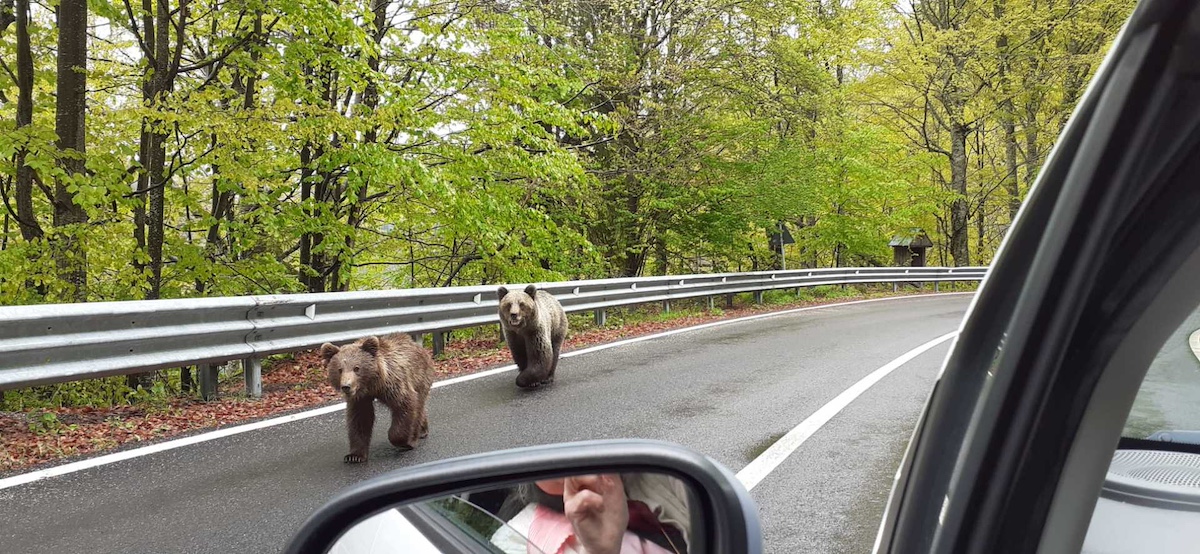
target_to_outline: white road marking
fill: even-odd
[[[222,429],[109,454],[18,475],[0,480],[0,490],[47,478],[75,472],[128,459],[134,458],[229,436],[334,412],[344,409],[345,404],[341,403],[294,414]]]
[[[949,340],[957,335],[957,331],[936,338],[909,351],[864,377],[823,406],[791,430],[735,475],[747,490],[751,490],[765,478],[810,437],[848,405],[876,383],[896,369],[923,353]]]
[[[255,422],[226,428],[113,453],[0,479],[1,490],[48,478],[76,472],[104,465],[256,430],[336,412],[345,409],[345,402]],[[800,308],[754,315],[671,330],[660,333],[627,339],[563,353],[561,358],[568,358],[636,343],[718,326],[809,311],[870,303],[936,296],[941,297],[974,293],[967,292],[917,295],[871,299]],[[506,365],[498,368],[434,382],[433,389],[487,377],[514,370],[516,365]]]

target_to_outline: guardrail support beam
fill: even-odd
[[[433,332],[433,356],[439,356],[444,352],[446,340],[446,332]]]
[[[934,284],[934,290],[935,292],[939,292],[940,290],[940,283],[939,281],[935,281]]]
[[[206,401],[217,399],[218,380],[220,365],[216,364],[202,364],[197,367],[198,377],[200,388],[201,398]]]
[[[898,282],[893,282],[893,293],[897,293],[898,291]]]
[[[243,359],[243,370],[246,394],[251,398],[261,398],[262,394],[262,368],[261,359],[253,357]]]
[[[731,309],[734,305],[734,294],[730,293],[731,294],[726,294],[726,307]]]
[[[764,291],[755,291],[754,294],[754,302],[757,304],[761,304],[763,300]]]
[[[604,309],[595,309],[594,312],[594,322],[597,327],[604,327],[607,321],[606,312]]]
[[[665,300],[662,302],[662,306],[663,312],[670,312],[671,310],[671,304],[670,300]]]
[[[712,296],[708,296],[707,298],[708,310],[712,312],[715,308],[715,304],[714,297]]]
[[[410,336],[414,342],[421,346],[423,346],[424,337],[424,333],[410,333]]]

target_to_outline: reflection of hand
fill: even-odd
[[[618,554],[628,523],[628,507],[622,481],[617,475],[571,477],[564,480],[564,503],[565,513],[572,523],[579,541],[588,554]]]

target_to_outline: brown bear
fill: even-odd
[[[510,291],[504,287],[498,288],[499,306],[499,317],[506,342],[519,371],[516,381],[517,387],[532,388],[553,382],[555,372],[559,359],[562,344],[568,332],[568,321],[562,306],[553,295],[529,285],[522,291]]]
[[[331,385],[342,392],[346,399],[346,417],[351,452],[343,458],[346,463],[366,463],[375,417],[374,401],[378,400],[391,410],[391,422],[388,433],[389,443],[402,450],[411,450],[419,440],[428,436],[428,423],[425,406],[432,385],[434,372],[432,359],[429,353],[404,333],[380,337],[370,336],[340,348],[330,343],[323,344],[321,348]]]

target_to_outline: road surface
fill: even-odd
[[[4,552],[169,553],[276,552],[304,519],[337,490],[362,479],[402,466],[503,448],[597,438],[645,438],[671,441],[710,455],[736,472],[789,430],[861,378],[917,346],[956,329],[970,300],[965,294],[880,301],[825,308],[691,331],[562,360],[555,385],[530,392],[515,389],[511,372],[435,389],[430,402],[431,437],[413,452],[397,453],[386,444],[386,417],[378,417],[369,464],[349,467],[341,462],[347,447],[341,411],[140,457],[0,490],[0,542]],[[950,343],[946,341],[896,370],[840,412],[751,492],[760,506],[768,552],[868,552],[895,468]]]

